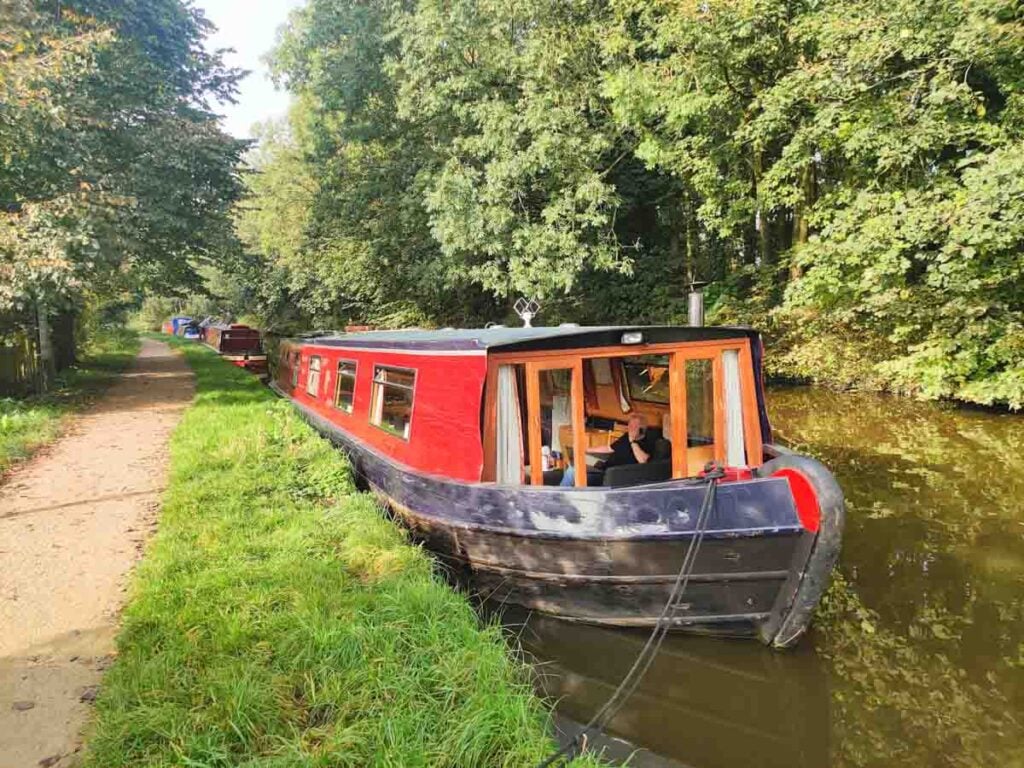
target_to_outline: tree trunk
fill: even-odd
[[[76,351],[75,312],[68,310],[64,310],[56,315],[51,324],[51,331],[52,345],[56,369],[62,371],[74,365],[76,361]]]
[[[680,241],[679,234],[676,227],[672,227],[669,236],[668,250],[669,254],[669,262],[673,265],[681,265],[681,272],[684,276],[684,280],[687,270],[687,265],[685,259],[681,259],[680,250]]]
[[[38,390],[43,394],[49,390],[56,376],[56,364],[52,341],[52,333],[47,308],[43,301],[37,301],[36,306],[40,361]]]
[[[813,160],[805,166],[801,175],[802,201],[794,210],[793,233],[793,251],[808,242],[809,236],[809,224],[807,215],[809,208],[815,203],[816,189]],[[797,262],[792,253],[790,263],[790,282],[799,279],[803,274],[802,266]]]
[[[684,192],[685,242],[686,259],[685,276],[687,288],[697,279],[706,279],[706,275],[699,278],[698,273],[696,240],[697,216],[691,195],[688,189]]]
[[[755,149],[753,159],[753,192],[756,205],[755,218],[755,228],[757,235],[759,266],[763,269],[770,269],[773,261],[769,221],[766,213],[762,207],[759,198],[759,186],[763,171],[763,155],[761,149]]]

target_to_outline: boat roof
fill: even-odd
[[[228,323],[216,323],[207,327],[218,329],[224,331],[249,331],[258,332],[258,330],[246,324]]]
[[[556,350],[611,346],[623,346],[622,337],[624,333],[641,333],[645,344],[756,338],[758,332],[748,327],[702,326],[591,326],[561,325],[545,327],[518,327],[512,328],[497,326],[481,329],[464,329],[373,331],[337,334],[320,334],[303,337],[303,342],[320,346],[377,349],[456,351],[517,351]]]

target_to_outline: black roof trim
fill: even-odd
[[[747,327],[631,326],[556,326],[558,327],[431,330],[375,331],[304,338],[300,336],[299,341],[320,346],[326,346],[373,349],[378,348],[414,351],[457,351],[472,352],[480,350],[510,352],[561,350],[609,346],[633,346],[621,344],[623,333],[643,333],[643,344],[680,343],[699,341],[721,341],[744,338],[754,339],[758,337],[757,331]]]

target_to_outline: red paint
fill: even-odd
[[[221,356],[226,360],[232,364],[251,372],[259,374],[267,373],[268,367],[268,363],[266,355],[255,355],[251,356]]]
[[[724,483],[750,480],[754,477],[751,469],[747,467],[739,467],[727,466],[723,468],[724,476],[719,482]]]
[[[718,479],[718,484],[749,480],[753,478],[753,471],[748,467],[741,467],[728,466],[720,468],[724,475]],[[703,470],[698,473],[697,477],[707,477],[707,471]]]
[[[791,468],[783,468],[773,472],[772,477],[784,477],[789,482],[800,521],[805,529],[812,532],[818,532],[820,525],[821,513],[817,495],[811,482],[803,473]]]
[[[349,349],[306,343],[284,342],[281,346],[276,382],[280,389],[361,442],[411,469],[466,482],[477,482],[481,479],[483,464],[481,429],[481,409],[487,362],[484,354],[437,355],[366,349]],[[413,370],[416,374],[409,439],[405,440],[370,423],[370,406],[374,365],[383,365]],[[341,360],[357,364],[353,411],[349,413],[333,406],[338,364]],[[315,397],[306,391],[311,356],[321,357],[320,387]],[[298,357],[297,386],[292,385],[296,353]]]

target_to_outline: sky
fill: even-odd
[[[268,68],[260,59],[274,46],[277,28],[286,21],[290,11],[303,4],[303,0],[196,0],[196,4],[219,29],[207,42],[208,49],[232,48],[236,51],[225,55],[226,64],[252,71],[241,83],[237,105],[223,104],[214,110],[222,114],[224,126],[228,133],[239,138],[251,138],[253,124],[284,115],[290,102],[287,93],[275,89],[269,78]]]

